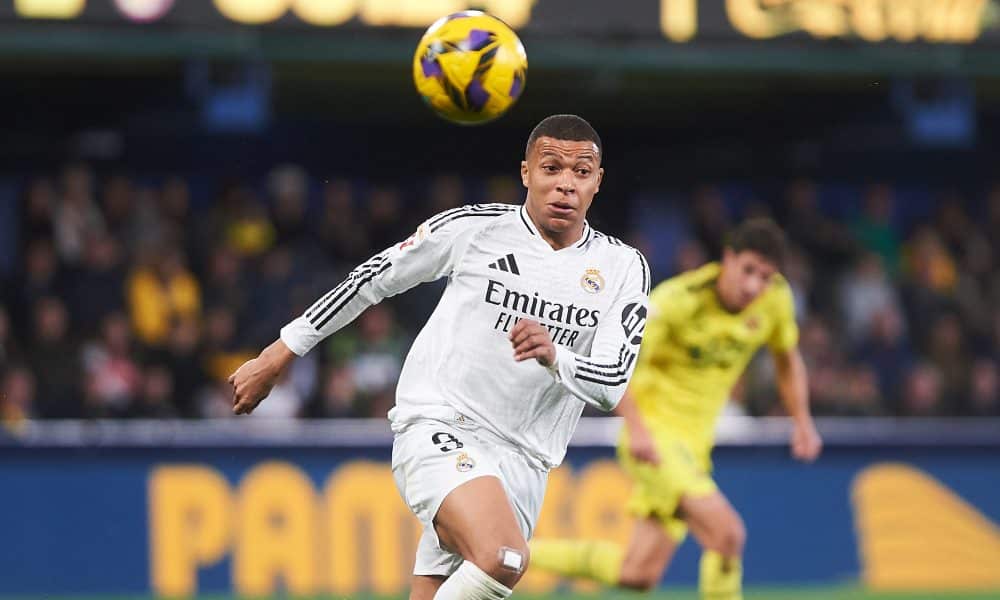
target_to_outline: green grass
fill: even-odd
[[[744,600],[997,600],[1000,596],[1000,590],[988,592],[885,592],[875,593],[851,586],[847,587],[792,587],[750,588],[744,593]],[[515,594],[513,598],[523,600],[619,600],[699,600],[696,590],[687,588],[644,594],[621,592],[608,592],[592,594],[559,593],[545,596],[535,596]],[[150,596],[109,595],[105,596],[68,596],[56,598],[46,597],[45,600],[155,600]],[[405,600],[399,597],[360,596],[352,598],[330,595],[300,600]],[[202,595],[191,600],[237,600],[237,597],[221,595]],[[18,600],[41,600],[41,597],[22,597]],[[283,596],[273,600],[286,600]]]

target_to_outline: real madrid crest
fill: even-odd
[[[463,452],[457,457],[456,468],[459,472],[465,472],[469,471],[475,467],[475,462],[468,454]]]
[[[581,278],[580,283],[582,288],[587,292],[593,294],[599,293],[605,287],[605,282],[598,269],[594,268],[586,270],[585,274]]]

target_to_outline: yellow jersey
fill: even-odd
[[[725,309],[718,299],[716,285],[722,267],[717,263],[710,263],[698,269],[680,274],[659,284],[650,294],[648,318],[637,364],[629,389],[640,415],[654,435],[675,437],[687,443],[700,461],[707,463],[713,443],[716,422],[733,386],[756,351],[765,343],[772,351],[780,353],[793,349],[798,344],[798,329],[795,321],[792,295],[787,280],[776,274],[767,289],[742,311],[733,313]]]

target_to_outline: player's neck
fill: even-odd
[[[582,238],[584,230],[584,223],[582,220],[575,226],[566,230],[558,232],[549,230],[533,215],[530,207],[526,207],[526,211],[532,223],[542,239],[553,249],[557,251],[575,244]]]
[[[723,288],[723,281],[721,275],[716,281],[714,286],[713,286],[717,302],[726,312],[733,314],[737,314],[743,311],[741,308],[733,308],[734,305],[727,302],[726,299],[726,295]]]

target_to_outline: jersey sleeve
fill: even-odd
[[[798,344],[799,332],[795,318],[793,297],[790,286],[782,279],[774,283],[775,287],[773,291],[774,297],[771,303],[775,325],[767,343],[771,352],[780,353],[788,352]]]
[[[435,280],[450,274],[467,245],[475,224],[483,220],[466,217],[477,216],[484,217],[504,214],[510,208],[492,208],[488,205],[470,205],[441,213],[420,225],[416,232],[404,241],[385,250],[358,266],[340,283],[320,298],[301,315],[281,329],[280,338],[296,355],[303,356],[325,338],[348,324],[367,308],[389,297],[399,294],[421,283]]]
[[[647,318],[650,275],[646,261],[639,252],[635,250],[635,255],[627,268],[625,280],[609,313],[602,318],[597,328],[589,357],[581,355],[557,344],[557,359],[553,371],[556,378],[575,397],[604,411],[609,411],[616,407],[623,395],[635,366],[635,362],[643,336]]]

